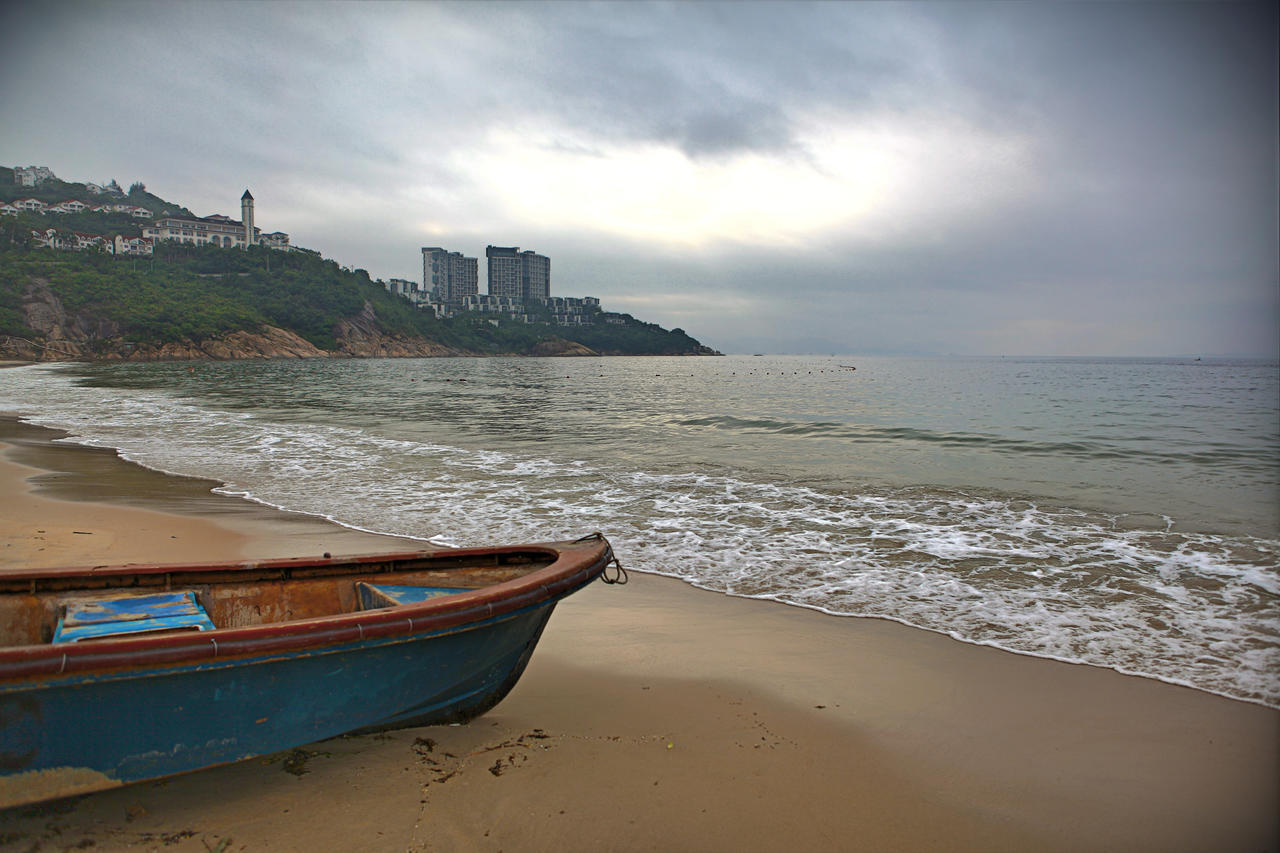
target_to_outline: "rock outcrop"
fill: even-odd
[[[600,354],[580,343],[556,337],[540,341],[534,345],[531,355],[544,357],[551,356],[599,356]]]
[[[68,315],[61,301],[49,287],[47,279],[32,278],[25,287],[21,307],[26,325],[40,335],[40,340],[10,339],[13,343],[5,347],[5,355],[31,360],[61,360],[85,357],[93,347],[93,342],[114,337],[120,333],[118,327],[109,320]]]
[[[457,351],[423,338],[389,333],[383,328],[372,305],[366,301],[360,313],[339,322],[335,330],[339,345],[336,355],[355,357],[434,357],[462,354]]]
[[[248,359],[307,358],[329,357],[331,353],[320,349],[292,332],[274,327],[266,326],[252,332],[243,330],[224,333],[196,341],[187,340],[156,345],[131,346],[108,341],[94,357],[104,360],[144,361],[206,359],[219,360]]]

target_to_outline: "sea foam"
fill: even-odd
[[[765,480],[724,472],[653,470],[506,448],[480,448],[394,437],[356,426],[281,420],[268,412],[232,411],[162,390],[101,388],[80,384],[58,369],[25,368],[0,372],[0,408],[22,411],[27,421],[68,430],[75,442],[118,449],[123,457],[158,470],[210,478],[224,483],[220,491],[359,528],[457,545],[575,537],[597,529],[606,531],[628,568],[675,577],[721,593],[767,599],[837,615],[884,618],[1017,652],[1102,666],[1280,707],[1280,619],[1276,540],[1131,526],[1113,515],[1006,495],[951,488],[869,486],[852,491]]]

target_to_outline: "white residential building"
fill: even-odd
[[[434,294],[437,301],[446,305],[456,306],[478,291],[478,262],[476,258],[467,257],[458,252],[451,252],[439,247],[423,247],[423,272],[422,285],[425,293]]]
[[[403,296],[416,304],[426,301],[426,293],[417,282],[405,279],[391,278],[386,284],[387,290],[393,294]]]
[[[521,300],[550,298],[550,258],[528,250],[520,252],[519,247],[501,247],[489,245],[486,249],[488,265],[488,292],[490,296],[509,297]]]
[[[31,231],[33,244],[39,247],[47,247],[64,250],[77,250],[96,249],[108,251],[112,251],[112,246],[110,241],[100,235],[61,230],[54,228],[49,228],[42,230],[35,230]]]
[[[166,240],[195,245],[209,244],[223,248],[245,248],[249,245],[263,245],[273,248],[291,250],[289,235],[283,232],[273,232],[265,236],[253,223],[253,198],[247,189],[241,199],[242,216],[245,221],[238,221],[221,214],[199,217],[162,216],[151,224],[143,226],[143,236],[156,241]],[[117,205],[132,210],[138,209],[127,205]]]
[[[95,249],[105,249],[109,244],[101,235],[77,232],[73,232],[74,248],[78,250]]]
[[[245,248],[245,228],[241,222],[224,217],[199,217],[195,218],[167,216],[156,220],[151,224],[143,226],[143,237],[156,241],[171,241],[194,245],[204,245],[209,244],[224,248]]]
[[[153,254],[153,241],[144,237],[126,237],[122,235],[115,235],[113,243],[113,251],[117,256],[128,255],[149,256]]]
[[[600,308],[600,299],[593,297],[548,297],[543,301],[551,312],[553,322],[558,325],[593,325]]]
[[[37,213],[42,212],[46,207],[45,203],[33,198],[27,198],[14,201],[12,205],[20,211]]]
[[[514,319],[524,319],[524,301],[520,298],[505,296],[495,296],[488,294],[474,294],[463,300],[463,309],[470,312],[487,313],[503,313]]]
[[[124,212],[136,218],[144,218],[149,219],[153,217],[152,212],[146,208],[125,203],[118,203],[110,205],[104,205],[102,206],[116,212]],[[229,221],[227,217],[207,217],[211,219],[218,218]]]
[[[84,182],[85,190],[91,194],[96,195],[108,194],[115,195],[124,195],[124,191],[114,179],[108,185],[100,185],[90,182]]]
[[[55,175],[48,167],[40,166],[30,166],[26,167],[13,167],[14,183],[24,186],[35,186],[44,181],[56,179]]]

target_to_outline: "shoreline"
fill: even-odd
[[[0,849],[33,849],[33,841],[64,847],[89,838],[97,849],[205,850],[230,837],[228,849],[435,850],[842,850],[1280,850],[1275,812],[1280,711],[1154,680],[970,644],[887,620],[831,616],[814,610],[700,590],[674,579],[634,572],[628,587],[592,586],[559,605],[523,678],[506,700],[473,723],[332,740],[303,749],[38,807],[0,812]],[[50,443],[56,433],[0,417],[0,490],[5,506],[0,567],[391,551],[425,543],[357,531],[207,490],[215,484],[156,472],[119,459],[113,451]]]

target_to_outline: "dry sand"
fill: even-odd
[[[1108,671],[1009,654],[883,621],[842,618],[700,591],[673,580],[634,573],[628,587],[593,586],[560,604],[521,683],[499,707],[470,724],[333,740],[274,756],[27,809],[0,811],[0,850],[143,849],[171,851],[906,851],[1279,851],[1280,711]],[[374,536],[207,492],[211,483],[161,475],[122,462],[109,452],[49,444],[50,433],[0,420],[0,439],[8,448],[0,462],[0,567],[402,550],[406,541]]]

